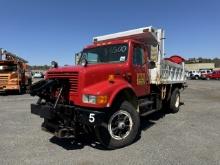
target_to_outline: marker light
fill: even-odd
[[[109,75],[108,77],[108,81],[112,83],[114,82],[115,78],[115,76],[113,75]]]

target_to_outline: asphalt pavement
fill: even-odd
[[[190,80],[188,83],[189,87],[182,92],[181,99],[184,103],[178,113],[174,114],[156,113],[150,116],[141,119],[142,125],[142,130],[141,137],[133,144],[124,148],[115,150],[106,150],[96,143],[88,136],[84,139],[80,141],[68,140],[60,140],[45,132],[41,131],[40,126],[43,120],[37,116],[30,114],[30,104],[36,102],[37,98],[32,97],[28,95],[12,95],[0,96],[0,165],[13,164],[29,164],[33,165],[52,164],[77,164],[81,165],[94,164],[94,165],[101,164],[141,164],[164,165],[168,164],[201,165],[220,165],[220,81]]]

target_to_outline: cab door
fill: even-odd
[[[148,66],[147,61],[147,52],[142,45],[138,44],[134,44],[133,46],[132,71],[132,85],[135,90],[137,96],[142,96],[146,95],[150,93],[149,76]]]

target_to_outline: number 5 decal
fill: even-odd
[[[89,116],[89,122],[92,123],[95,121],[95,114],[94,113],[90,113]]]

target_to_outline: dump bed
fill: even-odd
[[[168,60],[166,60],[162,59],[159,64],[158,62],[156,68],[150,70],[151,82],[153,84],[166,84],[179,83],[183,83],[186,81],[185,72],[184,62],[180,63],[182,64],[177,64]]]
[[[151,84],[166,84],[179,83],[183,83],[186,81],[184,60],[183,59],[180,63],[176,63],[164,57],[165,53],[164,52],[164,30],[162,29],[158,29],[154,28],[151,26],[147,27],[146,27],[125,31],[111,34],[95,37],[93,39],[94,42],[100,42],[115,39],[124,39],[128,38],[132,39],[137,40],[147,45],[150,50],[150,60],[155,62],[156,63],[156,67],[154,69],[150,69],[150,76]]]

